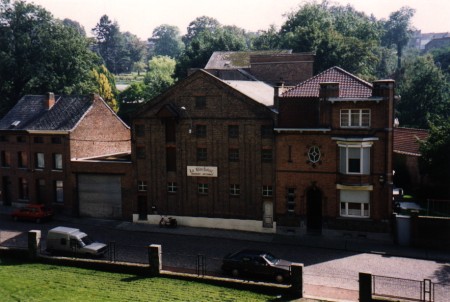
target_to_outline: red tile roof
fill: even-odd
[[[366,98],[372,96],[372,84],[371,84],[336,66],[326,70],[288,90],[282,94],[282,97],[319,97],[320,83],[334,82],[339,83],[339,97],[346,98]]]
[[[423,129],[404,128],[396,127],[394,130],[394,153],[404,154],[409,155],[416,156],[420,156],[419,141],[426,140],[429,134],[427,130]]]

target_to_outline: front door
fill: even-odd
[[[147,197],[145,196],[138,196],[138,220],[147,220],[148,211],[147,202]]]
[[[264,202],[263,215],[263,227],[268,228],[273,228],[273,205],[272,201],[266,201]]]
[[[322,227],[322,193],[317,187],[313,187],[308,190],[307,195],[307,228],[308,232],[321,233]]]

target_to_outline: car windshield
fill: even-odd
[[[83,245],[88,245],[94,242],[89,236],[85,236],[81,238],[81,241],[85,244]]]
[[[273,255],[269,253],[266,253],[264,256],[264,258],[270,262],[272,264],[276,264],[279,260],[278,258]]]

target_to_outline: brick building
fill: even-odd
[[[175,216],[180,224],[203,227],[228,228],[267,232],[274,232],[273,212],[274,184],[274,146],[273,131],[276,114],[271,109],[274,92],[272,87],[262,82],[254,81],[228,81],[222,80],[203,70],[198,70],[147,104],[137,113],[132,122],[133,152],[133,170],[136,188],[136,203],[134,221],[157,223],[160,218],[159,214]]]
[[[122,213],[122,203],[126,203],[121,188],[121,183],[126,185],[125,175],[130,175],[131,163],[121,160],[114,166],[110,158],[107,165],[99,165],[100,160],[91,163],[84,171],[80,167],[80,162],[97,157],[115,154],[117,159],[119,154],[130,154],[130,128],[124,124],[102,99],[96,95],[86,96],[57,96],[50,93],[46,95],[25,95],[0,121],[0,188],[1,192],[0,199],[4,205],[20,206],[29,203],[44,203],[70,214],[85,216],[127,218],[127,212]]]
[[[391,210],[392,190],[392,170],[394,99],[394,82],[390,80],[378,81],[370,84],[337,67],[333,67],[303,82],[280,95],[277,102],[279,114],[276,129],[276,202],[275,216],[278,225],[295,228],[303,232],[333,233],[337,230],[343,230],[350,235],[352,230],[359,232],[387,232]]]

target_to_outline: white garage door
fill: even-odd
[[[78,174],[78,193],[79,199],[80,215],[85,217],[106,218],[122,218],[122,210],[121,177],[113,175],[91,174]]]

